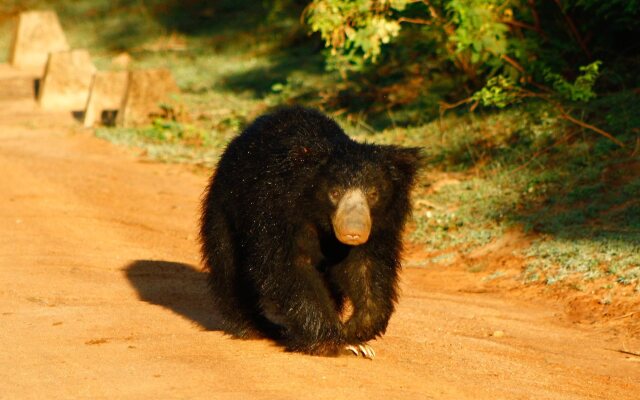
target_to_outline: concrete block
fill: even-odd
[[[126,94],[117,117],[117,125],[125,127],[148,124],[152,120],[154,116],[162,115],[160,104],[170,102],[170,95],[179,93],[179,89],[170,71],[166,69],[146,69],[130,71],[127,87]]]
[[[52,110],[58,110],[81,111],[85,109],[89,95],[90,86],[96,69],[87,50],[73,50],[71,51],[50,53],[43,78],[39,88],[38,102],[43,109]]]
[[[125,94],[127,88],[128,72],[124,71],[101,71],[95,73],[92,82],[89,96],[85,110],[83,123],[85,127],[92,127],[96,121],[101,122],[103,111],[118,111],[122,104]]]
[[[111,59],[111,64],[114,69],[127,69],[130,65],[132,61],[132,57],[126,52],[122,52],[117,55]]]
[[[63,31],[58,20],[56,13],[52,11],[28,11],[19,14],[10,50],[9,59],[9,63],[17,68],[30,69],[36,70],[41,74],[45,66],[50,52],[68,51],[70,49]]]

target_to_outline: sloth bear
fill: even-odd
[[[384,333],[396,301],[402,230],[410,210],[409,194],[420,162],[420,149],[360,143],[349,138],[335,121],[317,111],[297,106],[281,109],[258,118],[230,143],[223,154],[213,175],[203,202],[201,233],[203,261],[209,272],[209,282],[223,331],[237,338],[269,337],[275,340],[288,350],[317,355],[334,355],[349,351],[372,359],[375,353],[366,342]]]

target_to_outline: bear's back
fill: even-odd
[[[274,112],[258,118],[229,143],[219,162],[214,181],[214,191],[224,193],[221,200],[229,206],[261,207],[265,204],[273,204],[269,207],[295,207],[297,201],[309,187],[313,185],[325,164],[330,163],[337,149],[360,145],[348,137],[335,121],[315,110],[296,106],[278,109]]]
[[[250,146],[260,145],[260,149],[271,150],[289,150],[297,146],[316,147],[322,147],[325,151],[338,144],[351,141],[335,121],[316,110],[306,108],[299,106],[294,106],[279,109],[272,113],[258,118],[237,137],[241,142],[245,142]]]
[[[305,169],[304,176],[310,177],[316,169],[330,158],[337,148],[357,146],[344,132],[336,122],[316,110],[295,106],[282,108],[258,118],[241,133],[229,143],[219,163],[218,170],[232,172],[236,178],[246,178],[252,180],[257,176],[264,178],[271,176],[303,175],[295,171]]]

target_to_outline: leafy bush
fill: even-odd
[[[596,85],[611,92],[638,86],[640,78],[632,70],[640,66],[640,53],[632,38],[640,36],[640,4],[637,0],[605,2],[594,0],[545,1],[534,0],[313,0],[305,14],[311,30],[319,33],[328,49],[327,66],[338,71],[355,85],[359,82],[356,76],[384,70],[386,66],[404,70],[404,74],[415,74],[412,70],[417,62],[424,77],[434,70],[443,71],[458,82],[440,99],[445,109],[469,103],[473,111],[478,105],[503,108],[520,101],[533,99],[551,102],[563,118],[603,135],[602,130],[572,116],[571,110],[583,109],[584,105],[596,97]],[[428,93],[433,81],[426,78],[421,89]],[[446,99],[456,99],[450,105]]]

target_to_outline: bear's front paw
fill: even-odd
[[[349,345],[345,346],[345,350],[352,352],[356,356],[362,356],[372,360],[376,354],[373,348],[369,345],[365,343],[354,345]]]

